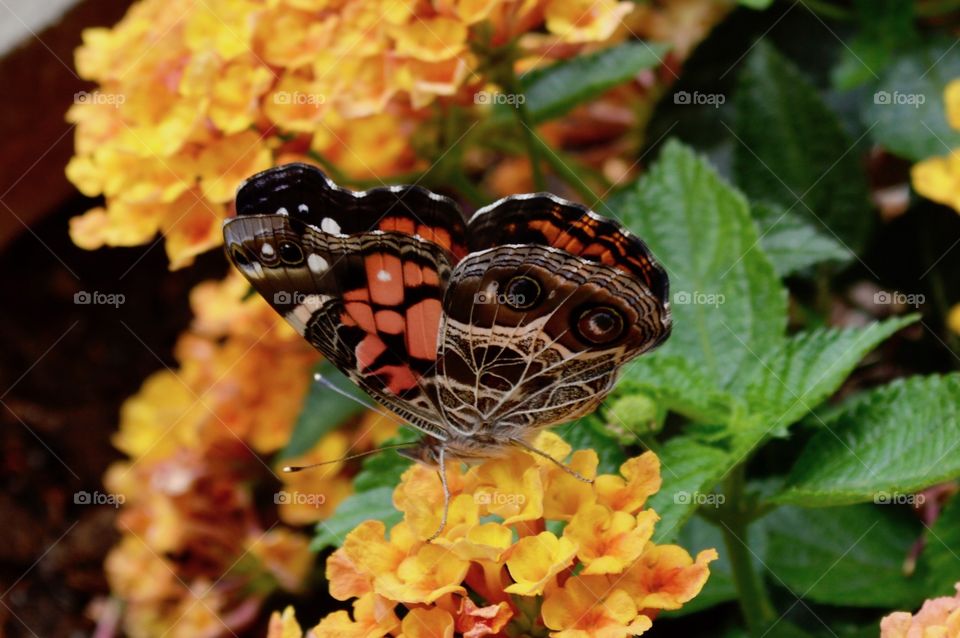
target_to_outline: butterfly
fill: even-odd
[[[468,462],[501,455],[514,445],[542,455],[581,478],[577,473],[530,444],[539,431],[591,413],[612,389],[625,363],[665,342],[671,331],[668,276],[643,242],[618,223],[549,193],[512,195],[476,211],[467,222],[455,201],[418,186],[391,186],[356,192],[339,187],[314,166],[296,163],[275,167],[247,179],[238,190],[235,216],[224,223],[225,250],[230,261],[289,324],[353,382],[423,434],[419,442],[402,450],[403,455],[438,469],[447,502],[446,459]]]

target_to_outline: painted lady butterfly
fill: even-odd
[[[612,388],[622,365],[668,338],[671,326],[667,275],[642,242],[617,223],[548,193],[509,196],[476,212],[467,223],[455,202],[417,186],[391,186],[357,193],[338,187],[314,166],[291,163],[257,174],[242,185],[236,199],[237,217],[225,222],[224,233],[228,258],[272,306],[325,357],[374,398],[425,434],[417,445],[402,451],[411,458],[439,468],[442,481],[446,457],[467,461],[493,456],[514,445],[548,456],[529,444],[540,429],[563,423],[592,412]]]

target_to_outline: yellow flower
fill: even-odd
[[[709,574],[709,562],[717,557],[715,550],[705,550],[694,559],[679,546],[659,546],[651,541],[657,514],[642,507],[649,495],[660,485],[659,462],[651,452],[622,463],[621,476],[601,475],[592,483],[577,482],[578,495],[565,497],[554,492],[571,490],[575,485],[562,477],[570,475],[547,458],[518,449],[504,458],[488,459],[464,471],[459,463],[448,463],[449,517],[441,534],[430,543],[424,541],[438,529],[443,507],[443,492],[436,470],[419,465],[410,466],[394,491],[394,503],[405,517],[388,532],[383,522],[368,520],[357,526],[326,562],[331,595],[340,600],[376,596],[409,609],[398,635],[418,635],[429,630],[436,635],[451,635],[455,631],[469,638],[523,632],[530,621],[542,622],[558,636],[577,638],[637,635],[649,628],[656,609],[676,609],[698,594]],[[540,434],[534,443],[557,460],[570,456],[570,446],[555,434]],[[573,453],[571,462],[587,476],[594,476],[598,457],[592,449]],[[320,624],[324,627],[354,627],[346,612],[337,612]],[[528,609],[542,608],[541,619],[517,612],[523,597],[534,597]],[[561,537],[545,529],[548,522],[568,520]],[[552,516],[540,504],[551,503]]]
[[[555,638],[624,638],[628,636],[641,634],[652,626],[651,618],[638,613],[638,606],[624,590],[607,587],[604,581],[582,576],[577,576],[568,580],[564,586],[549,592],[543,604],[542,613],[544,624],[553,631],[550,635]]]
[[[352,620],[346,611],[337,611],[327,616],[310,632],[316,638],[378,638],[388,635],[400,626],[400,621],[394,611],[395,604],[384,599],[372,593],[368,593],[357,599],[353,605],[354,611]]]
[[[611,510],[605,506],[597,504],[583,509],[574,516],[564,530],[563,535],[579,547],[578,556],[585,566],[581,574],[615,574],[620,573],[637,559],[652,536],[658,516],[651,510],[645,511],[636,516],[623,512]]]
[[[920,195],[937,202],[951,207],[960,212],[960,149],[953,149],[949,155],[929,158],[914,165],[911,170],[911,177],[914,188]],[[947,85],[944,96],[947,119],[952,128],[960,130],[960,79],[955,79]]]
[[[619,26],[624,17],[633,10],[633,4],[629,2],[618,2],[614,0],[551,0],[545,9],[546,25],[549,31],[561,37],[568,42],[587,42],[607,40]]]
[[[709,563],[718,558],[717,550],[711,549],[701,551],[694,560],[684,548],[674,545],[656,545],[650,544],[638,560],[623,573],[622,577],[609,577],[616,580],[617,585],[631,595],[640,609],[654,609],[675,610],[698,595],[709,576]]]
[[[387,598],[406,603],[431,603],[449,593],[464,593],[465,589],[461,585],[469,567],[469,562],[462,560],[449,550],[432,544],[421,546],[413,553],[402,560],[394,572],[376,575],[374,582],[375,591]]]
[[[506,561],[506,565],[514,583],[505,588],[506,592],[525,596],[540,595],[549,584],[553,583],[556,575],[571,565],[578,547],[565,536],[558,538],[551,532],[546,531],[539,534],[522,538],[513,547]]]
[[[883,618],[881,622],[881,638],[945,638],[960,635],[960,583],[956,587],[958,593],[952,597],[940,597],[927,600],[916,614],[912,615],[908,612],[895,612]]]
[[[959,304],[952,307],[948,314],[947,321],[948,326],[955,334],[960,334],[960,304]]]
[[[629,459],[619,468],[622,476],[606,475],[596,477],[595,488],[598,501],[614,510],[635,513],[641,509],[649,496],[659,491],[661,484],[659,459],[651,452],[646,452],[640,456]]]
[[[189,265],[196,255],[221,244],[220,223],[240,179],[280,160],[274,152],[283,147],[301,156],[314,151],[353,178],[381,178],[427,166],[414,150],[425,122],[425,136],[433,135],[434,105],[440,97],[450,103],[468,103],[477,87],[488,83],[487,62],[472,50],[474,44],[499,44],[546,27],[564,46],[528,50],[519,68],[570,55],[583,46],[610,41],[631,5],[627,2],[571,3],[555,0],[446,0],[432,4],[423,0],[345,0],[333,4],[316,0],[207,0],[139,0],[113,29],[87,29],[75,57],[80,76],[99,84],[89,99],[79,99],[66,116],[76,127],[76,153],[66,174],[87,196],[105,196],[106,204],[71,223],[71,237],[83,248],[148,243],[160,230],[173,269]]]
[[[946,156],[929,158],[914,165],[911,170],[912,183],[916,191],[922,196],[960,211],[960,149],[956,149]]]
[[[508,525],[519,522],[537,520],[543,516],[543,488],[541,468],[532,455],[518,450],[502,458],[493,459],[472,469],[466,478],[467,484],[481,506],[481,514],[486,513],[497,515],[504,519],[504,524]]]
[[[293,607],[289,606],[282,613],[274,612],[271,615],[268,628],[267,638],[303,638],[302,631],[295,618]]]
[[[428,609],[417,608],[412,610],[404,619],[402,623],[402,631],[399,635],[405,638],[454,638],[454,620],[450,613],[443,609],[437,608]]]

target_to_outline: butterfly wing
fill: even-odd
[[[237,196],[238,217],[225,222],[224,232],[227,254],[233,263],[275,310],[339,369],[373,397],[428,433],[443,439],[440,414],[426,389],[435,372],[442,297],[457,253],[464,251],[462,215],[453,203],[415,187],[379,189],[356,194],[338,189],[311,166],[280,167],[255,177],[243,186]]]
[[[670,319],[666,275],[640,241],[613,222],[549,195],[506,199],[494,207],[480,210],[469,225],[471,245],[480,248],[455,265],[444,298],[438,365],[438,405],[444,406],[446,420],[462,429],[494,428],[509,438],[526,437],[540,428],[568,421],[591,412],[612,388],[622,364],[660,344],[670,333]]]
[[[664,269],[655,259],[646,244],[617,222],[599,215],[584,206],[567,201],[548,193],[509,196],[477,211],[470,220],[468,227],[471,249],[475,251],[510,243],[551,246],[577,257],[614,267],[637,278],[666,306],[669,299],[668,278]],[[665,339],[670,335],[668,330],[661,338]]]

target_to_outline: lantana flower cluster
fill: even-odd
[[[908,612],[895,612],[883,618],[881,622],[881,638],[907,638],[950,637],[960,635],[960,583],[956,585],[957,593],[953,596],[947,596],[935,598],[925,601],[920,610],[915,614]]]
[[[331,596],[352,603],[352,612],[334,611],[306,634],[311,638],[354,636],[492,636],[509,635],[552,636],[559,638],[618,637],[643,634],[662,610],[676,610],[698,594],[709,575],[709,563],[718,557],[715,550],[704,550],[694,558],[680,546],[655,544],[652,539],[658,515],[644,504],[661,487],[659,460],[651,451],[625,461],[616,474],[597,474],[598,456],[592,449],[574,451],[556,434],[542,433],[535,444],[556,459],[569,459],[569,466],[594,482],[584,482],[549,460],[519,448],[505,457],[485,461],[466,470],[456,464],[446,471],[451,496],[448,519],[439,537],[429,540],[440,526],[444,497],[437,471],[418,464],[407,469],[394,493],[393,503],[404,519],[388,530],[382,521],[369,520],[354,528],[327,561],[326,570]],[[299,638],[303,635],[291,609],[272,618],[269,638]]]
[[[297,492],[323,496],[308,503],[282,498],[271,516],[263,516],[253,488],[276,481],[262,458],[285,446],[302,405],[317,354],[259,298],[248,296],[246,284],[238,274],[221,282],[200,284],[190,296],[196,316],[193,328],[179,339],[175,353],[180,366],[154,373],[122,407],[120,428],[113,442],[129,458],[111,465],[104,480],[108,491],[124,497],[117,524],[122,538],[106,559],[106,573],[112,589],[125,604],[124,629],[133,638],[159,636],[184,637],[227,635],[255,619],[266,596],[275,589],[299,591],[314,564],[307,537],[296,527],[325,518],[352,489],[341,462],[301,475],[275,474],[283,482],[276,493]],[[366,449],[393,435],[396,426],[369,418],[326,436],[298,462],[341,458],[352,444],[354,450]]]
[[[115,27],[88,29],[75,58],[80,77],[98,83],[98,92],[82,95],[66,116],[76,127],[76,154],[67,167],[68,177],[86,196],[104,195],[106,202],[71,221],[73,242],[85,248],[144,244],[162,232],[172,269],[190,264],[196,255],[222,243],[221,227],[239,182],[252,174],[279,163],[318,159],[353,177],[384,177],[423,166],[414,150],[419,125],[432,115],[429,107],[438,99],[474,108],[474,94],[489,83],[474,45],[498,46],[532,30],[544,28],[551,39],[530,53],[536,64],[572,54],[586,45],[610,40],[634,4],[615,0],[485,0],[402,1],[384,0],[140,0]]]

